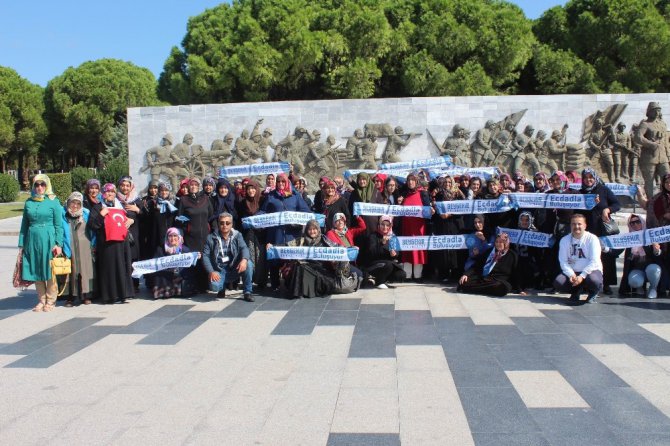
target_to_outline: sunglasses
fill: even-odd
[[[46,187],[46,183],[44,182],[36,182],[35,185],[35,187]]]
[[[220,221],[219,224],[221,226],[225,226],[232,225],[232,222],[230,221]]]

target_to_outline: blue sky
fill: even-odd
[[[222,0],[118,0],[111,2],[90,0],[30,1],[2,0],[2,13],[3,23],[0,29],[0,65],[12,68],[29,81],[43,86],[70,66],[77,66],[86,61],[107,58],[121,59],[149,69],[158,77],[172,46],[179,46],[186,32],[187,19],[219,4]],[[548,8],[566,2],[553,0],[512,0],[521,7],[529,18],[537,18]]]

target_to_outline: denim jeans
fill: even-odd
[[[228,266],[220,271],[216,271],[220,276],[219,282],[210,280],[209,285],[210,290],[217,292],[224,290],[227,283],[237,283],[240,277],[240,275],[235,268]],[[252,261],[248,259],[246,270],[241,275],[243,283],[243,293],[252,293],[253,285],[253,275],[254,265]]]

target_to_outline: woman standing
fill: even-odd
[[[71,259],[71,270],[66,287],[68,299],[65,306],[69,307],[78,305],[83,302],[86,306],[91,303],[93,290],[94,274],[93,255],[92,251],[95,245],[95,239],[90,232],[85,229],[89,218],[90,211],[83,207],[83,195],[78,192],[73,192],[67,199],[63,212],[63,217],[65,241],[63,249],[66,256]]]
[[[241,229],[244,240],[248,247],[252,261],[254,265],[254,275],[253,280],[257,285],[259,290],[266,288],[268,275],[265,244],[265,233],[264,229],[246,228]],[[252,216],[257,215],[260,209],[260,203],[262,195],[262,189],[260,185],[257,181],[252,179],[247,182],[245,187],[246,191],[243,199],[236,202],[237,208],[237,214],[240,219]]]
[[[590,210],[582,211],[586,218],[587,230],[599,237],[610,234],[604,233],[603,224],[611,222],[611,214],[615,213],[621,209],[620,203],[612,191],[603,184],[599,179],[594,169],[589,167],[582,171],[582,186],[580,192],[583,194],[597,194],[596,206]],[[603,293],[607,295],[612,295],[611,285],[617,285],[616,259],[621,252],[619,249],[605,253],[601,253],[601,259],[603,266]]]
[[[110,183],[103,185],[103,196],[101,201],[91,207],[87,228],[96,232],[96,260],[97,294],[103,304],[120,303],[125,303],[126,299],[134,297],[134,288],[131,276],[132,270],[131,249],[127,236],[123,241],[107,240],[106,226],[111,224],[107,218],[110,208],[119,209],[125,212],[122,205],[116,197],[116,187]],[[131,222],[126,220],[126,227],[130,226]]]
[[[184,231],[184,244],[193,252],[202,252],[205,242],[210,231],[209,223],[213,214],[213,208],[210,198],[200,190],[200,180],[196,178],[192,178],[188,180],[188,194],[182,196],[179,202],[177,221],[180,222]],[[208,276],[200,258],[196,267],[195,280],[197,289],[202,291],[207,290],[209,283]]]
[[[101,186],[99,180],[95,179],[89,179],[86,183],[84,190],[83,207],[89,210],[96,204],[100,202],[102,198],[100,190]]]
[[[140,259],[144,260],[152,258],[155,250],[156,244],[155,240],[158,236],[152,232],[155,224],[155,212],[158,196],[158,182],[152,181],[148,184],[147,195],[142,198],[140,202],[139,230],[140,238],[139,242],[140,246]]]
[[[422,281],[423,266],[427,260],[427,256],[426,251],[420,250],[402,251],[401,255],[401,259],[407,279],[412,279],[412,277],[418,282]],[[418,188],[419,184],[418,177],[412,173],[406,177],[406,187],[402,196],[402,206],[430,206],[430,199],[427,192]],[[402,236],[421,236],[426,235],[426,220],[422,217],[403,217],[401,233]],[[435,209],[431,208],[433,213]]]
[[[353,209],[356,202],[367,203],[375,203],[380,204],[384,202],[381,195],[370,178],[368,173],[361,172],[357,176],[356,182],[351,184],[354,188],[349,200],[349,211],[350,215],[354,215]],[[377,222],[378,217],[374,216],[363,216],[368,230],[367,234],[374,232]]]
[[[128,231],[128,239],[131,250],[131,261],[134,262],[140,260],[140,233],[139,222],[141,199],[138,198],[134,183],[130,176],[124,176],[119,179],[117,193],[117,198],[125,210],[128,221],[131,221]],[[132,279],[136,293],[139,289],[139,279]]]
[[[459,266],[463,264],[465,260],[465,253],[459,250],[438,250],[429,252],[429,258],[432,258],[432,264],[435,269],[435,278],[445,282],[458,280],[463,269]],[[436,235],[453,235],[460,234],[463,230],[463,219],[461,215],[451,214],[441,214],[435,213],[432,218],[433,222],[433,233]],[[445,175],[442,180],[441,185],[436,195],[436,201],[443,201],[464,200],[465,198],[463,194],[450,175]]]
[[[351,223],[351,216],[346,202],[337,192],[336,184],[331,180],[325,177],[323,178],[322,195],[322,199],[320,200],[320,204],[315,204],[314,208],[314,212],[325,215],[326,227],[326,231],[327,231],[333,228],[332,216],[338,213],[344,213],[347,225]]]
[[[210,220],[210,225],[215,226],[214,220],[216,220],[221,213],[227,212],[233,216],[233,221],[237,223],[238,222],[237,211],[235,206],[236,198],[232,186],[228,180],[220,177],[216,185],[216,190],[214,194],[211,198],[212,206],[214,212]]]
[[[62,210],[59,202],[53,192],[49,177],[43,174],[39,174],[34,177],[31,196],[25,203],[18,244],[22,258],[22,280],[35,282],[38,298],[38,303],[32,311],[52,311],[55,307],[58,292],[56,282],[52,276],[50,261],[53,257],[62,254],[63,239]]]

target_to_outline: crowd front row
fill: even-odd
[[[244,301],[254,301],[254,293],[267,287],[290,298],[323,296],[354,292],[362,286],[393,288],[395,282],[428,280],[457,285],[457,292],[498,296],[548,288],[569,294],[574,301],[584,292],[588,302],[595,302],[599,293],[611,293],[610,285],[617,284],[615,258],[621,253],[601,248],[602,227],[621,206],[589,168],[582,173],[582,192],[598,195],[596,208],[582,213],[561,209],[513,210],[483,215],[455,215],[435,213],[436,201],[498,198],[504,192],[580,193],[568,191],[566,175],[558,171],[550,177],[538,172],[532,182],[506,175],[488,181],[484,188],[479,178],[443,176],[430,182],[420,174],[410,174],[401,186],[397,178],[360,173],[350,188],[342,178],[322,178],[313,204],[304,192],[306,180],[281,174],[268,176],[265,188],[252,179],[231,183],[226,178],[184,179],[175,198],[166,184],[150,183],[146,196],[139,198],[131,177],[122,177],[116,185],[89,179],[83,193],[73,192],[61,206],[46,175],[36,175],[24,211],[19,240],[22,280],[35,283],[39,300],[33,311],[53,311],[60,288],[68,306],[93,303],[122,303],[136,295],[141,282],[131,276],[133,262],[191,252],[197,263],[190,267],[164,269],[144,276],[144,284],[155,299],[191,295],[209,290],[222,299],[228,290],[242,287]],[[648,286],[647,297],[653,298],[667,289],[667,246],[657,244],[626,249],[620,294]],[[267,250],[275,246],[342,247],[358,249],[356,261],[281,260],[267,257]],[[395,235],[406,236],[472,234],[474,242],[466,250],[400,251],[392,241]],[[325,215],[325,228],[314,219],[304,226],[284,225],[265,228],[242,227],[241,220],[246,217],[286,211],[311,212]],[[432,218],[353,216],[356,202],[404,205],[432,206]],[[498,226],[551,233],[559,242],[547,249],[512,244],[506,232],[495,233]],[[670,175],[663,178],[662,191],[649,201],[656,225],[670,224]],[[65,281],[52,274],[50,261],[61,254],[71,259],[72,271]],[[646,229],[644,216],[632,214],[627,223],[631,231]]]

